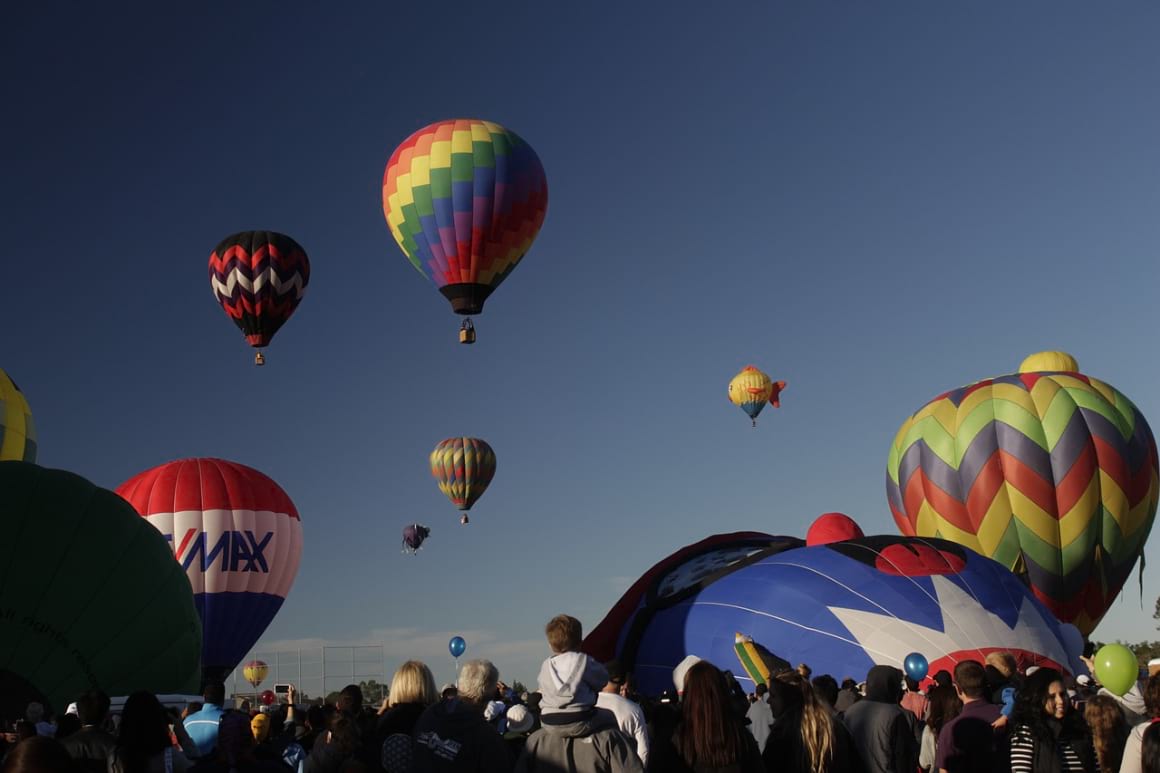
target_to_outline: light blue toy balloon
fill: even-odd
[[[920,653],[912,652],[904,659],[904,669],[907,676],[917,682],[926,677],[929,669],[929,664],[926,658]]]
[[[449,642],[449,650],[451,655],[456,658],[460,657],[465,652],[466,646],[465,640],[460,636],[453,636]]]

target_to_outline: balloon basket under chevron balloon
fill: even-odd
[[[262,352],[255,352],[255,366],[263,366],[265,363],[265,358]]]
[[[470,523],[468,514],[465,513],[461,516],[460,521],[461,525],[466,525]]]

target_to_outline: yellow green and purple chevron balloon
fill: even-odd
[[[436,478],[440,490],[461,511],[468,511],[487,489],[494,476],[496,468],[496,456],[490,445],[481,439],[469,437],[455,437],[442,440],[430,454],[431,474]],[[468,523],[465,514],[461,522]]]
[[[1094,629],[1130,575],[1141,553],[1157,512],[1159,474],[1156,442],[1145,418],[1125,396],[1106,383],[1080,373],[1073,357],[1052,351],[1030,356],[1016,374],[983,380],[936,397],[903,423],[892,444],[888,460],[887,496],[894,519],[903,535],[939,537],[960,543],[1007,566],[1027,580],[1036,595],[1063,621],[1073,623],[1086,635]],[[1046,365],[1070,366],[1071,370],[1028,370]]]
[[[35,462],[37,450],[36,434],[31,412],[26,398],[17,386],[1,368],[0,370],[0,460],[10,460]]]
[[[382,192],[384,216],[397,243],[417,270],[435,283],[457,314],[480,314],[485,301],[527,253],[545,218],[548,200],[547,181],[541,162],[532,147],[513,132],[493,122],[471,119],[439,121],[415,132],[393,152],[385,169]]]

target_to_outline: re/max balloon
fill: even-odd
[[[457,314],[471,315],[480,313],[486,300],[524,257],[544,222],[548,200],[546,176],[534,149],[513,132],[493,122],[471,119],[439,121],[415,132],[393,151],[383,175],[382,198],[384,216],[397,243],[418,272],[435,283]],[[563,294],[560,303],[579,298]]]
[[[1023,665],[1051,665],[1072,673],[1079,653],[1068,653],[1059,622],[1013,574],[996,563],[958,545],[944,540],[875,536],[809,547],[799,539],[750,532],[717,535],[678,551],[643,574],[585,640],[583,650],[600,661],[616,658],[635,674],[641,692],[654,695],[672,687],[672,669],[690,653],[734,671],[743,682],[746,663],[739,660],[738,642],[753,641],[789,663],[807,663],[815,672],[863,680],[873,664],[898,666],[905,653],[922,652],[933,672],[969,658],[982,661],[990,651],[1011,651]]]
[[[1065,366],[1068,371],[1029,371],[985,380],[939,395],[902,424],[891,446],[887,470],[887,497],[895,520],[902,534],[947,538],[990,557],[1027,579],[1036,594],[1062,621],[1074,623],[1084,635],[1091,632],[1119,593],[1141,554],[1156,514],[1160,483],[1156,442],[1145,418],[1126,397],[1106,383],[1079,373],[1073,357],[1051,351],[1028,357],[1026,367]]]
[[[180,567],[187,573],[204,631],[202,659],[207,679],[224,679],[256,642],[277,613],[289,591],[298,569],[303,543],[299,514],[287,494],[271,479],[250,467],[220,459],[185,459],[165,464],[134,476],[116,490],[166,538]]]
[[[0,460],[12,460],[35,462],[37,453],[36,434],[30,409],[25,396],[4,371],[0,368]]]
[[[142,520],[124,500],[74,474],[17,461],[0,461],[0,650],[0,716],[21,716],[29,700],[46,700],[60,713],[85,690],[98,689],[112,695],[124,695],[143,689],[158,693],[190,693],[198,690],[201,629],[190,586],[162,536]]]
[[[247,231],[231,235],[218,244],[209,259],[209,274],[213,293],[225,312],[240,329],[251,346],[259,349],[267,346],[273,337],[294,312],[302,298],[310,276],[310,264],[304,249],[289,236],[271,231]],[[260,351],[256,356],[256,362],[261,365],[263,361]]]

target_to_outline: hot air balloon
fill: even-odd
[[[246,681],[256,688],[261,684],[268,674],[269,669],[267,664],[260,660],[254,660],[247,663],[243,669],[243,675]]]
[[[807,662],[815,672],[862,678],[874,664],[900,665],[907,652],[924,653],[933,672],[965,659],[983,660],[990,651],[1011,651],[1023,665],[1049,665],[1073,673],[1080,653],[1069,653],[1062,625],[1014,575],[996,563],[948,540],[874,536],[810,547],[795,538],[746,532],[716,535],[677,551],[642,575],[586,639],[581,649],[598,660],[617,659],[635,674],[640,691],[651,696],[673,688],[672,669],[690,653],[726,668],[731,664],[742,683],[761,680],[749,671],[758,643],[785,663]]]
[[[786,385],[785,381],[772,382],[769,376],[755,367],[751,365],[742,369],[730,382],[728,388],[728,395],[731,402],[740,407],[751,418],[752,426],[756,427],[756,419],[767,403],[776,407],[780,406],[779,394]]]
[[[430,529],[419,524],[411,524],[403,528],[402,536],[403,552],[407,553],[416,554],[420,549],[423,543],[429,535]]]
[[[887,498],[901,533],[950,539],[992,558],[1025,578],[1039,598],[1063,621],[1074,623],[1084,635],[1091,632],[1122,588],[1141,552],[1157,511],[1159,471],[1156,442],[1144,417],[1125,396],[1104,382],[1080,373],[1073,357],[1053,351],[1029,357],[1023,367],[1061,366],[1068,371],[1025,370],[958,388],[937,397],[904,422],[891,445],[887,473]]]
[[[302,298],[310,277],[310,264],[304,249],[289,236],[270,231],[247,231],[231,235],[219,243],[209,258],[209,275],[214,295],[227,314],[242,331],[248,343],[259,350],[255,355],[255,365],[263,365],[265,360],[260,349],[266,346],[294,312]]]
[[[392,154],[385,169],[382,192],[384,214],[394,238],[418,272],[435,283],[458,315],[481,314],[485,301],[527,253],[544,221],[548,198],[546,175],[534,150],[516,134],[495,123],[471,118],[436,122],[412,134]],[[461,326],[460,343],[473,343],[476,334],[469,318]]]
[[[460,523],[466,524],[470,521],[467,512],[483,494],[494,477],[496,466],[496,456],[491,447],[482,439],[466,437],[455,437],[441,441],[430,454],[430,463],[432,474],[438,482],[439,488],[463,514]]]
[[[191,693],[198,689],[201,629],[190,586],[162,536],[142,520],[120,497],[74,474],[18,461],[0,461],[0,600],[0,716],[21,716],[29,701],[49,702],[60,713],[85,690],[100,689],[111,695],[125,695],[142,688],[157,693]]]
[[[273,480],[252,468],[226,460],[201,458],[174,461],[138,474],[118,487],[117,492],[164,535],[182,569],[187,573],[204,631],[202,658],[205,679],[223,681],[259,638],[281,606],[290,589],[299,566],[303,540],[298,512],[287,494]]]
[[[4,371],[0,368],[0,460],[11,460],[35,462],[37,449],[35,429],[29,405],[22,392]]]

